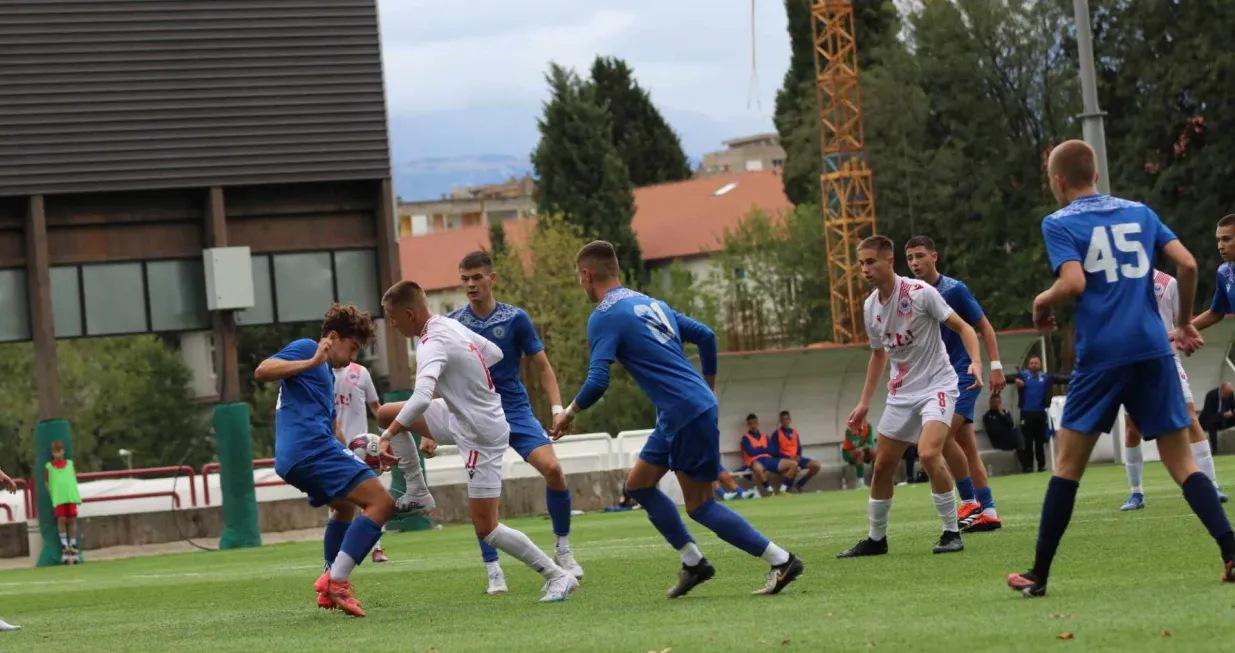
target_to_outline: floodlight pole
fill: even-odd
[[[1074,6],[1079,62],[1079,69],[1083,100],[1083,112],[1077,117],[1081,118],[1084,139],[1094,150],[1097,156],[1099,170],[1098,189],[1105,194],[1110,194],[1110,181],[1103,118],[1105,114],[1099,107],[1088,0],[1074,0]]]

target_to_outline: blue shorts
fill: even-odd
[[[1191,421],[1173,356],[1169,356],[1131,363],[1100,371],[1080,373],[1074,372],[1069,383],[1061,424],[1064,428],[1081,433],[1091,434],[1110,433],[1115,424],[1119,407],[1123,406],[1146,440],[1152,440],[1160,435],[1188,428]]]
[[[968,423],[974,422],[976,401],[981,392],[981,387],[971,390],[967,389],[976,381],[972,375],[958,371],[958,396],[956,403],[954,414],[963,416]]]
[[[812,459],[803,456],[799,456],[797,460],[798,465],[800,470],[806,470],[808,466],[812,462]]]
[[[778,473],[778,469],[781,461],[791,459],[776,457],[763,457],[753,461],[760,464],[767,473]]]
[[[287,483],[307,494],[309,503],[315,507],[327,505],[336,500],[344,499],[361,483],[376,476],[368,466],[345,451],[341,445],[325,454],[307,458],[296,463],[284,472],[279,474]]]
[[[511,431],[509,441],[509,445],[526,461],[533,451],[542,446],[552,444],[551,440],[540,423],[529,409],[527,410],[506,412],[506,419]]]
[[[675,433],[667,434],[658,429],[651,434],[640,452],[640,458],[650,464],[686,474],[694,480],[709,482],[716,481],[721,464],[719,443],[718,412],[717,407],[712,407],[689,422]]]

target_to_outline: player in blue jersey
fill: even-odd
[[[1047,332],[1056,328],[1052,308],[1075,299],[1075,364],[1056,441],[1056,465],[1045,494],[1033,569],[1006,577],[1008,586],[1028,597],[1045,596],[1051,564],[1072,515],[1078,486],[1099,434],[1111,431],[1121,404],[1138,427],[1144,439],[1155,440],[1162,460],[1174,480],[1181,485],[1185,499],[1219,545],[1224,567],[1223,582],[1235,582],[1235,536],[1212,483],[1194,462],[1187,435],[1191,423],[1175,363],[1172,344],[1160,320],[1153,287],[1154,267],[1159,252],[1176,267],[1179,301],[1174,336],[1176,348],[1188,355],[1204,343],[1191,321],[1197,274],[1195,259],[1152,210],[1142,204],[1097,193],[1097,158],[1088,144],[1073,139],[1053,148],[1047,166],[1051,191],[1062,208],[1042,221],[1042,231],[1056,282],[1033,300],[1034,327]]]
[[[982,532],[999,530],[1002,526],[978,446],[974,426],[975,406],[982,387],[971,388],[974,380],[969,374],[970,357],[959,334],[947,328],[940,332],[950,361],[957,374],[959,395],[943,454],[956,483],[962,503],[958,511],[958,522],[963,532]],[[940,274],[937,269],[938,255],[934,241],[926,236],[916,236],[907,241],[905,247],[906,259],[915,277],[932,285],[956,314],[975,329],[981,337],[991,362],[991,395],[999,395],[1006,383],[1000,360],[995,331],[968,287],[963,282]]]
[[[325,558],[331,565],[313,586],[323,608],[328,604],[355,616],[366,616],[353,594],[348,578],[355,566],[364,560],[380,537],[384,525],[395,511],[394,501],[367,464],[350,454],[336,432],[333,370],[352,363],[360,349],[374,339],[374,325],[369,315],[353,306],[334,305],[326,312],[319,341],[304,339],[294,341],[258,366],[254,374],[256,381],[280,383],[275,419],[275,472],[289,484],[307,494],[312,507],[329,506],[331,511],[324,538]],[[364,511],[356,517],[356,506]],[[382,458],[386,464],[395,460]]]
[[[712,483],[718,479],[720,455],[717,400],[714,391],[717,356],[716,338],[710,328],[647,296],[621,286],[617,253],[609,242],[595,241],[582,248],[575,259],[579,282],[590,300],[598,303],[587,324],[591,356],[588,378],[570,406],[554,418],[552,433],[558,437],[570,427],[574,414],[595,404],[607,389],[611,364],[618,360],[656,407],[657,424],[625,482],[629,494],[645,509],[650,521],[680,555],[683,563],[676,582],[667,595],[676,599],[714,576],[715,570],[704,557],[686,529],[674,502],[657,487],[662,477],[672,469],[681,485],[689,517],[715,532],[724,541],[752,555],[761,557],[771,565],[765,585],[752,594],[777,594],[803,572],[803,562],[756,531],[746,520],[715,500]],[[702,375],[685,356],[684,341],[698,345]]]
[[[566,479],[549,437],[533,413],[528,393],[521,380],[521,358],[527,355],[538,372],[537,376],[548,397],[553,416],[562,411],[560,390],[554,371],[535,328],[526,312],[517,307],[495,301],[492,288],[497,279],[490,254],[477,250],[465,256],[459,264],[460,275],[470,304],[453,312],[449,316],[500,347],[505,357],[490,368],[493,382],[500,396],[507,423],[510,427],[510,446],[545,478],[546,486],[546,503],[556,538],[554,562],[581,580],[584,572],[575,559],[568,540],[571,524],[571,495]],[[507,584],[498,560],[498,550],[479,539],[483,560],[488,568],[488,594],[499,594],[507,591]]]

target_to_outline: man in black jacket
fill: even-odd
[[[1020,424],[1024,439],[1024,448],[1017,453],[1024,473],[1034,472],[1033,463],[1036,456],[1037,471],[1046,471],[1047,413],[1052,397],[1052,385],[1069,383],[1069,377],[1042,372],[1042,359],[1037,355],[1032,355],[1026,360],[1026,369],[1018,369],[1011,378],[1017,385],[1019,392]]]
[[[989,409],[982,418],[984,429],[993,447],[1002,451],[1019,451],[1024,449],[1023,437],[1017,428],[1010,413],[1004,409],[1001,395],[993,394],[989,400]]]
[[[1214,453],[1218,453],[1218,432],[1235,426],[1235,393],[1230,382],[1223,382],[1220,387],[1212,390],[1207,393],[1199,419],[1200,424],[1208,434],[1211,448]]]

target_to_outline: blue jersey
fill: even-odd
[[[503,409],[509,416],[524,412],[532,412],[529,397],[521,379],[521,359],[522,355],[533,356],[545,349],[527,313],[519,308],[500,302],[488,317],[482,319],[474,314],[469,305],[448,314],[469,329],[497,345],[503,353],[503,359],[489,369],[496,390],[500,396]]]
[[[1080,198],[1043,220],[1042,230],[1053,271],[1057,276],[1064,262],[1075,261],[1082,265],[1086,281],[1085,290],[1075,303],[1076,372],[1096,371],[1174,354],[1158,312],[1154,289],[1154,271],[1157,252],[1176,237],[1150,208],[1140,203],[1103,195],[1094,195]]]
[[[1214,314],[1220,317],[1235,313],[1235,265],[1228,262],[1220,265],[1218,269],[1213,298],[1210,309]]]
[[[934,286],[946,302],[960,318],[976,329],[984,313],[966,284],[956,279],[941,275]],[[939,330],[951,363],[958,374],[967,374],[971,361],[960,334],[949,328]]]
[[[315,457],[341,446],[334,433],[334,376],[328,365],[323,364],[281,380],[275,416],[275,445],[276,471],[281,473],[306,458]],[[290,343],[272,358],[289,361],[302,361],[311,359],[316,355],[318,343],[311,339],[300,339]]]
[[[716,374],[717,351],[714,333],[705,325],[673,310],[665,303],[624,287],[618,287],[608,291],[589,319],[587,330],[591,353],[589,376],[574,402],[581,409],[587,408],[600,398],[608,385],[610,365],[615,361],[619,361],[648,397],[657,410],[657,430],[666,435],[674,434],[706,411],[717,407],[716,396],[685,354],[683,341],[699,345],[702,373],[706,375]]]

